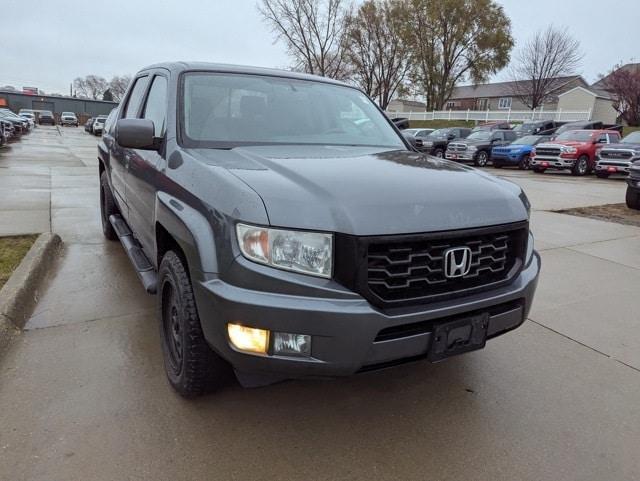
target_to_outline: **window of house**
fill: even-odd
[[[510,109],[512,104],[512,98],[510,97],[499,98],[498,108],[501,109]]]
[[[489,106],[489,99],[487,98],[479,98],[481,99],[477,99],[477,106],[478,110],[487,110]]]
[[[446,109],[450,110],[451,109],[455,108],[455,102],[453,101],[448,101],[446,104]]]

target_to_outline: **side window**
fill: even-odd
[[[164,133],[166,117],[167,85],[167,81],[165,77],[159,76],[155,76],[148,94],[144,110],[143,118],[152,120],[154,124],[154,137],[161,137]]]
[[[608,143],[608,141],[607,134],[605,134],[603,133],[598,136],[597,142],[600,143]]]
[[[496,140],[501,141],[504,139],[503,133],[501,132],[494,132],[493,137],[492,135],[492,140]]]
[[[126,107],[124,113],[123,118],[136,118],[139,110],[148,81],[148,76],[144,76],[136,79],[134,86],[128,99]]]
[[[510,131],[505,133],[505,140],[510,141],[512,141],[516,139],[517,137],[516,132]]]

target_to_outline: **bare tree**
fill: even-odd
[[[131,78],[128,74],[123,76],[114,76],[109,82],[108,88],[112,96],[114,101],[119,102],[122,100],[131,81]]]
[[[401,28],[405,19],[405,3],[401,0],[367,0],[360,6],[355,14],[349,18],[346,37],[346,57],[349,63],[352,80],[359,86],[372,98],[376,100],[382,109],[386,109],[393,96],[405,80],[409,69],[409,63],[407,57],[407,47],[401,36]]]
[[[411,79],[417,87],[415,92],[425,96],[427,109],[441,109],[450,97],[457,83],[470,80],[477,83],[485,80],[507,64],[513,43],[510,20],[506,15],[503,8],[493,0],[406,0],[408,19],[403,30],[403,35],[407,44],[410,48],[410,60],[412,64]]]
[[[629,126],[640,126],[640,65],[636,64],[631,64],[627,66],[619,66],[614,67],[613,71],[602,80],[603,87],[615,98],[614,107]]]
[[[294,60],[294,68],[308,73],[335,78],[341,78],[345,77],[344,46],[345,25],[350,8],[346,0],[261,0],[258,9],[264,18],[272,27],[278,38],[285,41],[289,54]]]
[[[518,50],[510,70],[510,74],[512,81],[510,89],[513,96],[532,109],[536,109],[551,98],[560,85],[557,78],[574,75],[582,59],[579,42],[570,36],[566,30],[557,28],[552,25],[545,30],[539,31]]]
[[[74,79],[73,83],[76,94],[81,97],[95,99],[93,100],[101,99],[108,86],[106,79],[105,78],[93,75],[89,75],[83,78],[79,77]]]

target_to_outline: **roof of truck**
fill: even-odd
[[[163,68],[175,73],[179,73],[185,71],[205,71],[231,73],[257,75],[263,75],[324,82],[338,85],[351,86],[343,82],[326,77],[291,71],[259,67],[235,65],[231,64],[201,62],[187,61],[173,61],[154,64],[141,69],[141,71],[157,68]]]

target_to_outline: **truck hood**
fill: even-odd
[[[579,148],[582,147],[586,147],[593,144],[590,142],[568,141],[553,141],[539,144],[535,147],[561,147],[566,146]]]
[[[610,149],[629,150],[633,150],[640,151],[640,143],[611,143],[613,144],[608,144],[603,147],[603,148]]]
[[[492,145],[490,141],[486,140],[466,139],[467,138],[463,139],[454,140],[450,143],[462,144],[470,146],[472,145],[475,146],[487,146]]]
[[[514,152],[531,151],[533,148],[533,146],[526,144],[510,144],[508,145],[495,147],[491,150],[498,152]]]
[[[236,148],[229,150],[198,149],[192,153],[209,164],[224,167],[250,186],[263,200],[272,226],[346,233],[356,235],[381,235],[439,231],[501,224],[527,220],[528,214],[520,187],[469,167],[408,151],[388,151],[382,148],[325,146],[262,146]]]

